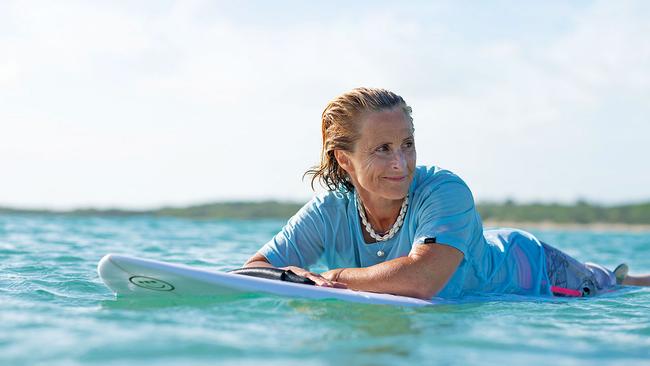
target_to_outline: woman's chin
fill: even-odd
[[[383,192],[382,196],[385,198],[393,200],[401,200],[408,195],[408,186],[406,189],[394,190],[388,190]]]

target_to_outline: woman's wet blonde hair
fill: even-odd
[[[329,102],[322,114],[322,148],[320,164],[313,167],[306,172],[303,176],[311,176],[311,182],[312,190],[317,181],[330,191],[353,191],[354,187],[351,182],[347,173],[337,162],[334,152],[336,150],[353,151],[354,146],[359,137],[358,126],[359,116],[364,112],[376,112],[401,107],[408,120],[412,123],[412,109],[406,103],[402,97],[388,90],[375,88],[357,88],[343,94]]]

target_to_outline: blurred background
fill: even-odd
[[[314,194],[301,174],[320,159],[320,113],[330,99],[356,86],[385,87],[403,96],[414,110],[418,164],[439,165],[464,177],[479,202],[532,202],[572,204],[578,200],[609,206],[650,201],[650,42],[649,1],[454,2],[450,1],[377,2],[157,1],[74,2],[4,1],[0,3],[0,206],[33,209],[117,208],[141,210],[224,201],[278,200],[302,203]]]

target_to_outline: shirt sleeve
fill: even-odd
[[[275,267],[296,266],[307,269],[310,266],[316,263],[323,253],[324,249],[323,243],[324,227],[323,218],[319,211],[315,199],[305,204],[288,222],[278,234],[277,234],[257,252],[261,254]]]
[[[423,199],[418,211],[417,225],[415,233],[414,245],[424,244],[433,242],[454,247],[466,255],[478,222],[476,209],[471,191],[462,181],[458,182],[446,182],[435,188]]]

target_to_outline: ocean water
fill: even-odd
[[[650,289],[633,288],[596,298],[554,300],[493,297],[475,301],[422,308],[412,308],[344,303],[339,301],[312,301],[257,295],[173,304],[128,301],[116,298],[101,282],[96,273],[97,262],[106,253],[120,253],[220,270],[237,268],[284,224],[280,221],[197,221],[180,219],[135,217],[123,218],[6,215],[0,217],[0,365],[313,365],[346,364],[363,365],[466,364],[643,365],[650,365]],[[539,237],[582,260],[591,261],[612,267],[622,261],[628,262],[633,272],[650,272],[650,233],[553,231],[532,231]]]

